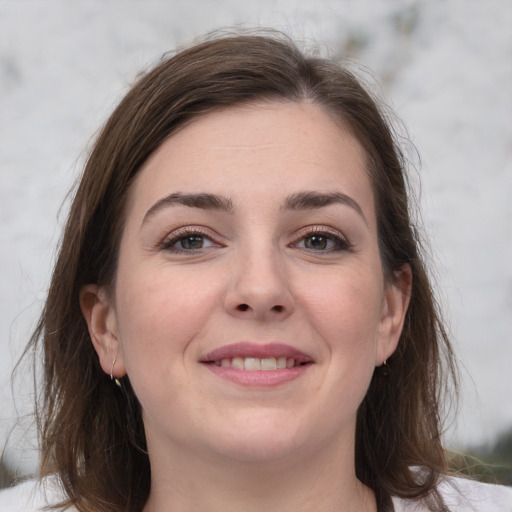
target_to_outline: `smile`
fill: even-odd
[[[283,357],[268,357],[264,358],[252,357],[242,357],[224,358],[220,360],[213,361],[210,363],[217,366],[234,368],[239,370],[254,371],[272,371],[282,369],[291,368],[305,364],[308,364],[305,362],[301,362],[293,358]]]
[[[268,387],[280,385],[294,380],[304,374],[314,363],[313,359],[306,354],[288,345],[274,343],[262,345],[249,342],[244,342],[225,346],[211,352],[199,361],[216,375],[221,378],[246,387]]]

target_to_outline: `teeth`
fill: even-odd
[[[277,363],[276,358],[272,357],[268,358],[265,358],[261,359],[261,369],[264,370],[276,370],[277,368]]]
[[[231,362],[231,366],[234,368],[243,370],[244,368],[244,359],[240,357],[234,357]],[[226,360],[229,361],[229,360],[230,359]]]
[[[254,371],[261,370],[262,368],[262,360],[257,358],[253,358],[247,357],[249,358],[245,358],[244,365],[245,370]]]
[[[225,358],[220,361],[214,361],[213,364],[224,367],[230,367],[241,370],[256,371],[270,371],[279,369],[292,368],[296,365],[295,359],[291,358],[281,357],[276,358],[274,357],[262,358],[248,357],[244,358],[240,357],[236,357],[232,358]]]

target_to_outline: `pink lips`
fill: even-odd
[[[275,386],[295,379],[304,373],[313,363],[313,359],[302,351],[285,344],[273,343],[262,345],[249,342],[244,342],[224,346],[214,350],[201,358],[200,362],[219,377],[247,387],[253,386],[264,387]],[[269,364],[272,369],[260,369],[256,368],[260,362],[267,368]],[[244,368],[244,362],[249,368]],[[278,367],[273,368],[274,364]]]

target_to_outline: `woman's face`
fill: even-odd
[[[305,455],[321,449],[349,449],[353,446],[357,410],[366,392],[374,370],[395,350],[408,300],[397,287],[385,284],[378,248],[374,197],[365,169],[365,156],[359,142],[315,105],[276,102],[227,109],[205,115],[166,140],[148,160],[131,188],[121,245],[114,297],[107,298],[100,290],[87,316],[104,371],[110,373],[113,359],[117,356],[114,371],[116,377],[127,373],[141,404],[150,453],[192,452],[247,461],[279,459],[300,451]]]

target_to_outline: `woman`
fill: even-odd
[[[466,510],[475,492],[477,510],[510,510],[510,490],[446,479],[447,463],[441,443],[441,400],[454,370],[453,354],[436,306],[409,213],[404,160],[382,112],[352,74],[330,61],[304,56],[291,42],[279,37],[240,35],[206,41],[165,60],[137,81],[106,123],[88,160],[68,218],[46,305],[31,344],[43,352],[45,383],[38,412],[42,451],[41,474],[50,489],[52,506],[83,511],[310,511]]]

